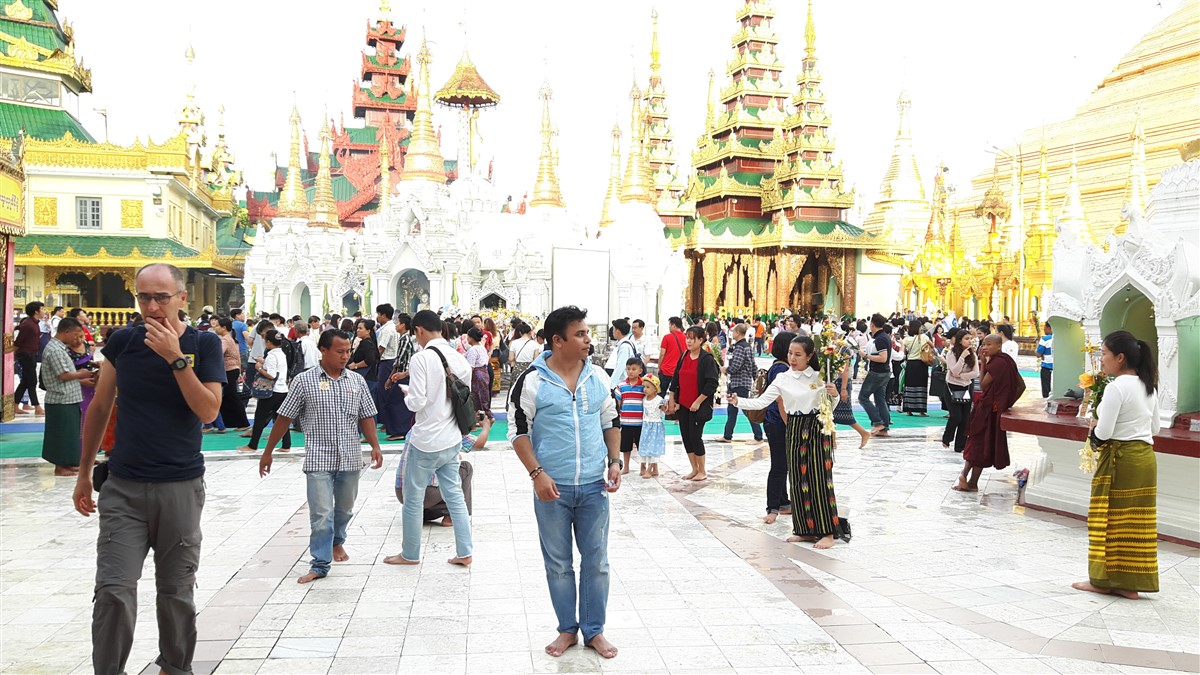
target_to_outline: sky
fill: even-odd
[[[1185,0],[1008,0],[1004,3],[951,0],[815,0],[816,47],[837,146],[835,154],[868,214],[890,158],[897,125],[896,99],[904,88],[912,95],[912,131],[921,173],[928,187],[939,159],[949,167],[948,182],[968,195],[971,176],[992,165],[991,145],[1007,146],[1025,129],[1068,118],[1138,39]],[[93,93],[81,101],[81,121],[100,140],[106,123],[94,109],[106,109],[109,140],[123,144],[172,136],[189,85],[206,111],[210,143],[215,139],[219,107],[224,104],[227,139],[250,186],[270,190],[273,152],[285,163],[289,140],[288,117],[295,101],[314,150],[323,113],[356,127],[349,101],[360,71],[368,20],[382,16],[379,1],[209,0],[199,12],[194,4],[148,0],[125,0],[121,3],[60,1],[60,18],[74,23],[78,53],[93,72]],[[540,144],[540,86],[547,78],[553,90],[552,116],[559,130],[560,178],[567,206],[580,221],[597,220],[606,188],[614,120],[620,123],[627,142],[633,81],[644,88],[649,73],[650,3],[627,0],[584,2],[453,0],[421,4],[392,1],[390,19],[408,26],[407,53],[415,54],[424,33],[434,57],[431,77],[435,91],[448,78],[466,45],[481,75],[502,97],[500,106],[481,115],[482,163],[494,158],[496,186],[516,200],[533,187]],[[740,0],[664,0],[657,2],[662,67],[678,159],[686,170],[705,119],[708,72],[713,68],[722,87]],[[794,85],[804,47],[805,3],[798,0],[774,1],[785,82]],[[454,158],[459,113],[437,108],[434,122],[443,128],[443,155]],[[183,53],[190,41],[197,57],[189,73]]]

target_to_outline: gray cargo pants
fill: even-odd
[[[94,672],[100,675],[123,674],[132,647],[137,610],[137,586],[148,550],[154,548],[157,617],[160,653],[155,665],[171,675],[191,674],[196,638],[196,613],[193,595],[200,555],[201,534],[200,520],[205,498],[203,477],[179,482],[149,483],[126,480],[111,475],[102,487],[98,501],[99,533],[97,548],[97,569],[92,628]]]

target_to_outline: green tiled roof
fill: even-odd
[[[198,256],[199,252],[178,242],[142,236],[114,236],[98,235],[94,236],[33,234],[14,239],[16,255],[29,254],[35,245],[44,253],[50,255],[64,255],[70,247],[77,256],[89,257],[99,255],[102,248],[109,256],[158,258],[165,257],[168,251],[176,258],[185,258]]]
[[[743,172],[733,172],[728,175],[737,182],[747,186],[758,186],[766,174]],[[717,182],[719,176],[712,176],[698,175],[697,178],[707,187],[712,185]]]
[[[404,104],[407,100],[407,92],[401,91],[399,98],[392,98],[388,96],[375,96],[372,92],[370,88],[361,88],[361,90],[370,100],[378,102],[397,104]]]
[[[378,127],[367,126],[362,128],[347,128],[345,130],[350,139],[351,143],[358,144],[370,144],[372,145],[377,143],[377,139]]]
[[[800,233],[807,234],[815,230],[819,234],[824,235],[828,235],[836,230],[840,230],[847,235],[852,236],[861,236],[867,233],[865,230],[857,226],[841,221],[792,221],[791,225]]]
[[[216,246],[219,254],[225,256],[249,254],[251,246],[248,242],[252,242],[256,234],[256,227],[237,229],[237,215],[230,215],[218,220],[216,230]]]
[[[32,1],[24,4],[34,11],[30,23],[0,17],[0,31],[17,38],[23,37],[30,43],[51,51],[58,50],[65,50],[66,42],[65,37],[53,12],[41,1]],[[32,22],[38,22],[51,25],[38,25]]]
[[[357,195],[358,191],[348,179],[342,175],[332,176],[331,185],[334,199],[339,202],[347,201]],[[315,195],[315,186],[308,186],[305,191],[310,203]]]
[[[28,136],[44,140],[59,140],[68,131],[77,139],[94,143],[95,139],[82,126],[77,120],[64,110],[40,108],[7,102],[0,102],[0,138],[15,138],[23,127]]]
[[[765,230],[769,222],[763,219],[731,217],[706,222],[705,226],[711,233],[718,236],[727,232],[739,237],[751,234],[759,234]]]
[[[373,65],[380,68],[391,70],[397,70],[403,67],[407,63],[406,58],[400,57],[395,64],[389,66],[379,63],[376,56],[372,55],[367,57],[367,60]]]

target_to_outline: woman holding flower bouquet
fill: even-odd
[[[793,536],[788,538],[788,542],[813,541],[816,549],[828,549],[843,531],[839,520],[832,476],[832,437],[823,433],[819,411],[822,406],[821,396],[836,397],[837,390],[833,383],[824,381],[813,340],[805,335],[792,339],[788,353],[789,371],[780,375],[755,399],[740,399],[735,395],[730,395],[730,403],[743,410],[759,410],[774,404],[781,397],[787,416],[787,451],[792,510]]]
[[[1092,483],[1088,522],[1088,563],[1089,581],[1072,584],[1074,589],[1135,599],[1139,592],[1157,592],[1159,588],[1158,574],[1156,505],[1157,471],[1152,438],[1160,429],[1156,365],[1149,345],[1126,331],[1110,333],[1104,340],[1100,363],[1103,373],[1110,378],[1101,388],[1093,388],[1096,397],[1095,416],[1091,421],[1090,443],[1099,453]]]

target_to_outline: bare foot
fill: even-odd
[[[310,572],[302,576],[297,579],[297,583],[302,584],[307,584],[316,580],[323,578],[323,576],[318,574],[314,572]]]
[[[607,659],[611,659],[617,656],[618,651],[616,647],[609,642],[602,633],[596,635],[588,642],[586,646],[596,651],[601,656]]]
[[[472,556],[467,556],[463,557],[455,557],[448,559],[448,563],[452,565],[457,565],[467,567],[471,566],[472,560]]]
[[[629,467],[625,467],[621,472],[622,475],[630,473],[630,469]]]
[[[697,473],[690,479],[697,482],[707,480],[708,477],[706,473],[703,474]]]
[[[834,543],[833,535],[827,535],[815,543],[813,549],[828,549],[832,547]]]
[[[947,443],[943,442],[942,445],[943,449],[948,449],[951,447],[949,443]]]
[[[961,492],[978,492],[978,487],[969,485],[961,476],[952,488],[953,490]]]
[[[339,545],[333,547],[333,562],[344,562],[349,560],[350,558],[343,546]]]
[[[257,448],[252,448],[248,446],[241,446],[237,448],[237,451],[245,453],[250,453],[257,452]]]
[[[792,506],[784,506],[780,508],[779,513],[781,515],[792,515]]]
[[[866,447],[871,437],[871,434],[865,430],[859,432],[860,438],[860,444],[859,448],[861,449]]]
[[[659,471],[658,466],[659,465],[655,464],[651,466],[649,473],[650,476],[655,477],[659,476]]]
[[[416,565],[420,564],[420,561],[409,560],[399,554],[391,556],[384,557],[384,564],[401,565]]]
[[[1135,600],[1139,599],[1140,595],[1136,592],[1115,589],[1111,589],[1113,594],[1126,599]]]
[[[72,470],[68,467],[62,466],[56,466],[54,472],[54,476],[61,476],[65,477],[76,476],[78,472]]]
[[[445,527],[452,527],[453,523],[452,519],[448,514],[442,518],[440,522],[440,526]]]
[[[35,406],[34,411],[35,409],[35,415],[39,415],[43,416],[45,415],[45,411],[43,407],[39,406]]]
[[[695,476],[697,472],[696,471],[692,471],[681,478],[684,480],[688,480],[688,481],[692,480]]]
[[[559,633],[557,638],[551,643],[545,647],[545,652],[549,655],[555,657],[561,656],[566,650],[575,645],[578,641],[578,636],[574,633]]]
[[[807,535],[792,535],[785,540],[792,543],[799,542],[811,542],[816,541],[816,537]]]
[[[890,437],[889,429],[883,428],[878,431],[874,432],[874,435],[880,437]]]
[[[1090,582],[1078,582],[1071,584],[1072,589],[1106,595],[1112,594],[1112,590],[1093,586]]]
[[[641,473],[640,476],[643,479],[649,479],[653,477],[651,473],[648,471]]]
[[[772,524],[777,521],[778,513],[769,513],[764,516],[763,521],[766,524]]]

